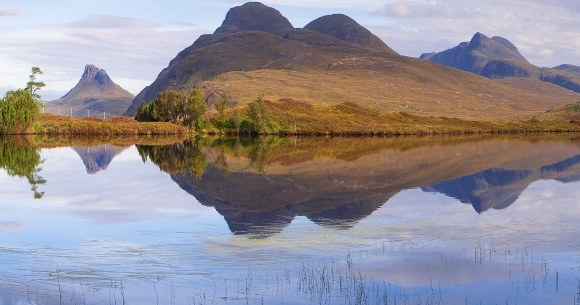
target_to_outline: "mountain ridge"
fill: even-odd
[[[530,63],[519,52],[516,46],[508,40],[502,37],[496,36],[489,38],[481,33],[477,32],[469,42],[462,42],[458,46],[439,52],[424,53],[419,58],[477,74],[492,79],[498,79],[511,77],[528,78],[532,78],[551,83],[576,92],[580,92],[580,67],[565,64],[552,68],[541,68]]]
[[[227,91],[241,107],[262,94],[269,100],[296,99],[314,105],[335,105],[351,101],[368,108],[389,111],[404,111],[412,114],[434,116],[451,116],[470,119],[518,119],[532,117],[538,113],[576,101],[579,95],[563,88],[553,86],[536,78],[522,83],[512,82],[508,84],[494,80],[502,77],[497,72],[528,76],[537,72],[508,40],[498,37],[488,38],[480,33],[473,40],[474,45],[491,43],[490,53],[500,50],[513,61],[488,60],[479,68],[489,74],[493,80],[482,78],[455,68],[451,69],[429,61],[400,55],[372,33],[347,16],[340,14],[323,16],[313,21],[303,28],[291,28],[291,23],[276,10],[259,3],[252,2],[231,9],[221,26],[212,34],[202,35],[190,46],[181,51],[159,74],[155,81],[141,91],[124,114],[132,117],[142,102],[151,102],[161,91],[202,89],[208,97],[206,101],[211,108],[214,96]],[[275,25],[265,30],[260,16],[266,16],[264,20],[272,20]]]

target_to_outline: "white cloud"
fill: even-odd
[[[47,85],[46,90],[66,92],[76,84],[86,64],[93,64],[107,71],[113,80],[126,89],[135,94],[153,81],[159,73],[179,51],[192,44],[199,35],[208,31],[204,30],[189,22],[172,22],[156,23],[137,19],[103,15],[94,15],[67,23],[37,25],[31,31],[36,33],[30,36],[20,33],[2,38],[5,42],[0,48],[0,58],[5,57],[12,63],[21,62],[14,70],[27,72],[28,68],[24,63],[30,66],[40,66],[44,73],[43,80]],[[23,74],[23,80],[17,83],[7,75],[7,80],[0,73],[0,83],[17,86],[24,81],[27,74]],[[123,84],[118,80],[124,80]]]
[[[12,17],[17,16],[22,14],[22,13],[19,9],[13,8],[0,8],[0,17]]]

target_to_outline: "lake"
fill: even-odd
[[[176,141],[153,139],[107,139],[103,140],[0,137],[0,304],[580,304],[580,138],[573,134],[556,135],[370,138],[207,138]]]

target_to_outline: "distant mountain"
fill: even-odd
[[[302,28],[296,28],[277,10],[257,2],[252,2],[230,9],[220,27],[212,34],[202,35],[190,46],[180,52],[158,76],[155,81],[136,96],[124,115],[133,116],[142,102],[150,102],[161,92],[167,90],[191,90],[199,87],[205,92],[210,106],[213,102],[212,97],[226,91],[241,105],[247,104],[262,93],[269,101],[290,98],[311,104],[332,105],[353,102],[364,107],[389,111],[403,111],[419,115],[452,116],[474,119],[495,117],[508,119],[530,117],[540,112],[575,101],[578,97],[567,90],[541,82],[538,78],[527,78],[525,82],[505,84],[427,61],[399,55],[380,39],[348,16],[337,14],[320,17]],[[479,60],[482,71],[500,71],[504,74],[524,75],[538,73],[506,39],[494,38],[489,42],[481,35],[474,40],[474,45],[490,45],[487,51]],[[511,62],[493,61],[503,56],[511,57]]]
[[[71,111],[73,116],[86,116],[88,115],[102,118],[104,113],[109,117],[123,114],[128,108],[134,97],[133,95],[113,82],[106,72],[106,71],[93,65],[86,65],[80,80],[68,93],[59,99],[47,102],[45,105],[47,112],[64,115],[70,115]]]
[[[497,36],[490,38],[480,33],[476,33],[469,42],[464,42],[453,48],[437,53],[430,53],[422,54],[420,58],[484,76],[490,78],[519,77],[529,77],[539,74],[538,68],[533,66],[521,55],[516,47],[506,39]]]
[[[580,67],[569,65],[563,65],[553,68],[540,68],[531,64],[521,55],[516,47],[509,40],[497,36],[490,38],[478,32],[473,37],[470,42],[463,42],[453,48],[441,52],[427,53],[421,55],[420,58],[480,75],[488,78],[497,79],[510,77],[527,78],[532,78],[551,83],[576,92],[580,92]]]

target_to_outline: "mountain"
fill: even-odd
[[[314,105],[336,105],[351,101],[366,108],[431,116],[452,116],[475,119],[503,118],[508,119],[530,117],[540,112],[575,101],[579,95],[536,79],[529,79],[525,82],[505,84],[427,61],[399,55],[380,39],[348,16],[339,14],[324,16],[313,21],[303,28],[296,28],[277,10],[256,2],[252,2],[230,9],[222,24],[214,33],[200,36],[192,45],[180,52],[158,76],[156,80],[137,95],[125,115],[133,116],[143,101],[149,102],[164,90],[189,90],[199,87],[205,92],[210,106],[213,102],[212,97],[226,91],[241,105],[247,104],[263,93],[267,100],[295,99]],[[517,65],[503,68],[527,71],[528,67],[517,51],[509,52]],[[496,45],[513,48],[504,40],[498,38],[493,40]]]
[[[80,80],[68,93],[59,99],[47,102],[45,105],[47,112],[58,114],[70,115],[71,111],[73,116],[94,116],[102,118],[104,114],[108,117],[122,115],[129,106],[134,97],[133,95],[113,82],[106,72],[106,71],[93,65],[86,65]]]
[[[304,29],[321,33],[330,36],[355,44],[366,46],[377,50],[396,55],[399,54],[385,44],[382,40],[360,25],[354,20],[347,16],[342,14],[335,14],[333,15],[323,16],[311,22],[304,27]]]
[[[563,65],[553,68],[540,68],[531,64],[521,55],[516,47],[509,40],[497,36],[490,38],[478,32],[473,37],[470,42],[463,42],[453,48],[440,52],[422,54],[420,58],[480,75],[488,78],[499,79],[511,77],[522,78],[531,78],[554,84],[559,86],[580,93],[580,67],[569,65]]]
[[[490,38],[480,33],[476,33],[473,37],[470,42],[464,42],[453,48],[437,53],[432,53],[422,54],[420,58],[484,76],[490,78],[519,77],[528,77],[538,74],[537,68],[532,65],[520,54],[518,50],[512,43],[505,39],[497,36]]]
[[[278,11],[268,7],[258,2],[250,2],[241,6],[232,8],[227,14],[225,19],[220,27],[216,30],[214,34],[233,33],[237,33],[241,31],[262,31],[270,33],[274,35],[282,36],[294,29],[291,23]]]

